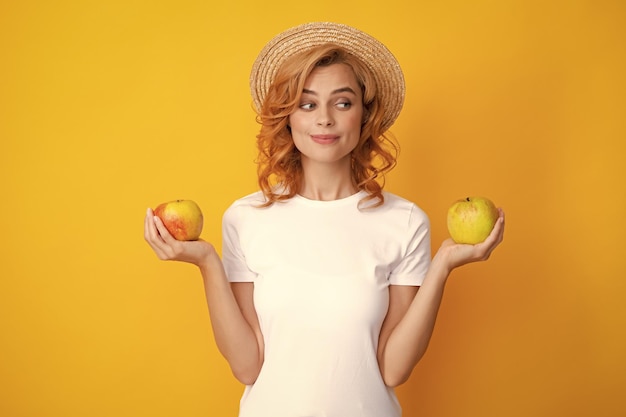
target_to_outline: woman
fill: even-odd
[[[447,279],[452,269],[473,261],[486,260],[503,238],[504,216],[502,212],[489,238],[479,245],[457,245],[448,239],[431,260],[428,216],[413,203],[383,190],[381,178],[395,163],[395,147],[384,135],[399,114],[404,98],[404,82],[399,65],[383,44],[364,33],[348,26],[329,23],[310,23],[279,34],[262,50],[253,68],[250,84],[262,127],[258,136],[260,191],[235,201],[223,216],[223,260],[208,241],[180,242],[172,238],[158,218],[148,211],[145,221],[145,237],[160,259],[184,261],[198,265],[204,281],[208,306],[216,342],[238,380],[247,385],[240,406],[240,417],[325,416],[350,417],[397,417],[402,413],[393,389],[407,380],[429,343]]]

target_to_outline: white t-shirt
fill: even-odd
[[[430,230],[427,215],[414,204],[390,193],[386,193],[384,206],[360,211],[356,205],[367,193],[361,192],[340,200],[316,201],[299,196],[266,208],[255,207],[263,201],[263,194],[257,192],[234,202],[223,215],[223,263],[230,282],[254,282],[254,301],[265,343],[264,363],[256,382],[246,388],[240,403],[240,417],[398,417],[402,413],[394,391],[383,383],[376,355],[380,329],[388,309],[388,285],[421,285],[430,263]]]

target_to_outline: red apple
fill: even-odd
[[[193,200],[176,200],[164,203],[157,206],[153,213],[160,218],[170,234],[177,240],[186,241],[198,240],[203,227],[203,215],[198,205]]]
[[[450,235],[456,243],[471,244],[475,244],[483,242],[490,234],[499,216],[499,212],[492,201],[483,197],[470,197],[457,201],[449,208],[447,218],[447,224]]]

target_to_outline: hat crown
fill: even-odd
[[[293,27],[277,35],[265,45],[254,62],[250,76],[250,87],[256,110],[260,111],[268,91],[275,78],[277,72],[284,61],[292,56],[320,45],[331,43],[343,48],[348,52],[358,58],[372,71],[384,113],[382,124],[383,131],[388,130],[398,117],[404,103],[405,89],[404,77],[400,65],[394,56],[385,45],[370,35],[355,28],[347,25],[330,22],[312,22]]]

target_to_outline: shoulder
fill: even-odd
[[[428,217],[425,211],[414,202],[396,194],[385,191],[383,192],[384,198],[384,203],[381,207],[383,210],[388,212],[394,216],[399,216],[405,218],[408,222],[428,223],[429,221]]]
[[[259,210],[261,205],[266,201],[262,191],[258,191],[242,197],[234,201],[224,212],[223,217],[224,222],[232,223],[244,216],[246,212],[250,212],[253,210]]]
[[[262,192],[261,191],[257,191],[242,197],[236,200],[231,204],[227,210],[233,210],[242,207],[255,207],[259,205],[264,203],[266,200]]]
[[[416,204],[409,200],[401,196],[387,191],[383,191],[383,195],[385,200],[384,206],[385,205],[396,208],[411,208],[412,206],[416,206]]]

